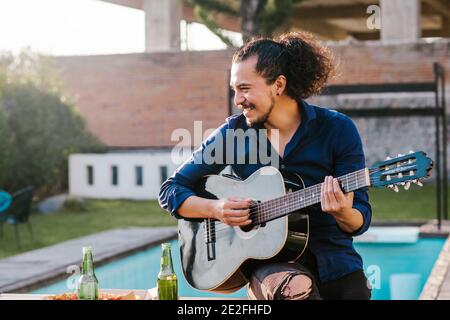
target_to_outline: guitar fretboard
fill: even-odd
[[[280,197],[269,200],[258,204],[251,210],[255,210],[255,212],[252,224],[256,225],[264,223],[289,214],[290,213],[313,205],[319,203],[321,200],[321,187],[323,183],[321,183],[293,192],[289,193]],[[369,178],[368,169],[365,168],[337,178],[344,193],[351,192],[361,188],[370,186],[370,182]]]

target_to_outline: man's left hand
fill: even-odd
[[[338,179],[331,176],[326,176],[324,182],[321,186],[321,209],[325,212],[337,217],[344,215],[352,211],[353,200],[354,196],[354,192],[350,192],[346,194],[343,193],[338,182]]]

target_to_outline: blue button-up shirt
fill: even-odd
[[[365,168],[365,161],[363,149],[360,137],[356,127],[351,119],[339,112],[302,102],[300,106],[301,116],[301,123],[293,136],[286,146],[283,156],[278,158],[281,173],[295,173],[301,176],[306,187],[324,182],[325,176],[331,175],[337,177]],[[308,249],[314,258],[315,272],[321,282],[325,282],[336,279],[355,271],[363,269],[362,259],[353,246],[353,237],[364,233],[370,225],[372,212],[368,199],[367,188],[355,190],[353,207],[362,213],[363,219],[363,225],[353,233],[347,233],[340,228],[332,215],[323,212],[319,204],[312,206],[309,211],[310,231]],[[245,118],[242,114],[229,117],[226,122],[211,134],[184,164],[179,167],[171,177],[162,184],[159,196],[160,205],[178,219],[183,217],[177,214],[177,210],[185,199],[195,194],[194,190],[197,182],[204,176],[208,174],[217,174],[223,170],[227,164],[226,160],[214,163],[202,161],[206,149],[210,150],[219,141],[223,142],[228,129],[254,130],[258,128],[249,128],[246,123]],[[256,163],[248,164],[236,161],[234,156],[231,166],[234,172],[243,179],[267,164]],[[234,150],[238,156],[249,152],[248,144],[242,149]],[[223,159],[226,159],[226,148],[216,150],[223,150]],[[271,149],[270,141],[266,146]]]

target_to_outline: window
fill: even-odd
[[[113,186],[117,186],[118,184],[118,167],[115,165],[111,167],[111,178],[112,178],[111,182]]]
[[[167,181],[168,176],[167,171],[167,166],[160,166],[160,181],[161,185],[166,179]]]
[[[135,169],[135,177],[136,185],[139,186],[143,186],[143,167],[141,166],[136,166]]]
[[[87,179],[88,185],[93,185],[94,183],[94,170],[92,165],[88,165],[87,168]]]

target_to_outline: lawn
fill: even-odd
[[[371,189],[369,192],[369,200],[372,206],[373,220],[389,220],[422,221],[436,218],[436,189],[434,185],[427,184],[423,187],[419,187],[415,185],[411,185],[410,189],[406,192],[402,187],[398,193],[397,193],[390,189]],[[450,190],[448,190],[447,198],[450,198]]]
[[[90,200],[85,203],[87,211],[65,210],[52,214],[45,215],[37,213],[31,214],[31,222],[33,230],[34,241],[32,241],[26,225],[20,225],[19,229],[22,246],[22,251],[17,248],[14,231],[14,227],[5,224],[3,238],[0,238],[0,259],[17,253],[47,246],[71,239],[110,229],[135,226],[140,227],[171,226],[176,226],[176,220],[160,208],[157,201],[136,201],[102,200]]]
[[[176,220],[160,208],[157,201],[144,201],[140,202],[111,200],[88,200],[86,204],[86,212],[76,208],[69,210],[63,210],[55,214],[45,215],[35,213],[30,217],[34,235],[33,242],[25,225],[19,226],[22,249],[18,249],[15,241],[14,228],[8,225],[4,225],[4,234],[0,242],[0,258],[58,243],[67,240],[110,229],[124,227],[136,226],[141,227],[168,226],[176,226]],[[435,188],[431,185],[425,185],[422,189],[414,185],[407,192],[402,189],[398,194],[391,190],[379,189],[371,189],[369,195],[373,210],[373,220],[402,220],[406,221],[417,220],[427,220],[435,218]]]

